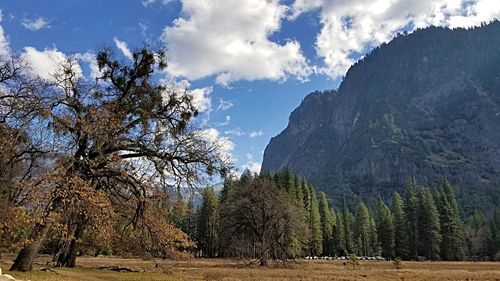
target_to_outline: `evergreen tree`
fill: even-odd
[[[237,181],[231,178],[226,178],[224,181],[222,191],[221,189],[220,198],[220,203],[221,205],[225,203],[228,199],[232,191],[236,188],[237,182]]]
[[[171,222],[178,228],[184,231],[185,232],[187,232],[188,209],[183,199],[182,195],[178,191],[177,196],[174,205],[169,215],[170,219]]]
[[[398,192],[394,192],[392,198],[392,211],[394,222],[394,253],[395,257],[399,257],[403,259],[409,258],[409,252],[408,233],[407,220],[403,201]]]
[[[312,187],[310,187],[309,192],[309,212],[307,220],[307,223],[309,227],[310,236],[309,237],[309,252],[311,256],[321,255],[322,251],[322,240],[323,236],[321,226],[321,221],[315,189]]]
[[[378,240],[378,236],[376,224],[374,217],[370,215],[370,219],[369,236],[370,237],[369,244],[369,250],[368,255],[372,256],[379,255],[380,253],[380,249]]]
[[[225,257],[228,255],[227,251],[230,245],[227,244],[231,242],[223,236],[227,234],[225,230],[230,226],[226,225],[226,221],[221,217],[225,214],[223,212],[227,210],[228,206],[231,202],[232,198],[231,197],[237,189],[238,185],[238,181],[234,179],[230,178],[226,178],[224,181],[222,190],[221,190],[219,202],[219,208],[220,212],[218,213],[219,231],[218,236],[219,240],[218,244],[219,248],[218,252],[220,257]],[[269,178],[271,174],[262,175],[262,178]]]
[[[420,250],[419,251],[424,254],[427,259],[434,260],[439,259],[440,247],[441,239],[439,214],[433,197],[430,191],[425,188],[419,188],[417,193],[419,210],[418,214],[418,233]]]
[[[250,170],[249,169],[245,169],[242,174],[239,182],[240,186],[243,186],[248,184],[252,181],[253,177],[253,176]]]
[[[293,178],[291,174],[289,169],[287,167],[282,173],[282,181],[283,189],[288,193],[294,197],[293,192],[294,194],[294,183]]]
[[[438,197],[440,202],[440,212],[441,234],[442,238],[441,245],[441,258],[445,260],[463,260],[465,256],[463,248],[463,226],[460,218],[458,206],[455,195],[452,188],[447,179],[444,180],[441,186],[442,190]]]
[[[324,192],[321,192],[320,195],[319,206],[319,210],[321,221],[321,231],[323,235],[322,239],[322,243],[323,255],[332,255],[333,249],[333,232],[334,218],[331,210],[328,204],[327,198]]]
[[[198,236],[197,235],[197,209],[194,205],[192,198],[191,196],[188,201],[187,208],[187,213],[188,211],[186,222],[186,232],[190,238],[192,240],[196,240]]]
[[[198,218],[198,240],[199,248],[203,256],[209,257],[213,257],[217,256],[218,242],[218,234],[219,230],[218,225],[218,212],[219,204],[217,196],[212,188],[205,188],[202,193],[203,201],[200,210]]]
[[[302,189],[302,195],[304,212],[306,215],[310,213],[310,189],[308,184],[307,181],[303,180],[301,185]]]
[[[343,226],[345,242],[344,241],[345,250],[347,255],[352,254],[354,251],[353,232],[352,230],[354,222],[354,217],[352,213],[348,210],[347,204],[344,199],[342,216],[343,222]]]
[[[371,232],[370,220],[371,220],[368,209],[364,203],[360,202],[357,206],[356,209],[354,222],[355,222],[354,228],[354,232],[355,252],[360,255],[365,256],[369,255],[370,250]]]
[[[395,233],[393,216],[390,210],[386,204],[380,199],[378,205],[377,228],[377,232],[379,235],[379,239],[381,248],[382,256],[388,258],[393,258],[395,255],[394,247],[395,247],[394,233]]]
[[[345,235],[344,222],[343,214],[339,212],[336,216],[336,223],[335,223],[333,232],[334,244],[335,253],[339,256],[347,256],[346,243]]]
[[[419,231],[418,233],[419,221],[419,206],[417,197],[414,186],[411,182],[407,188],[405,207],[407,208],[405,210],[406,214],[408,235],[409,249],[409,258],[416,259],[418,258],[418,244],[419,236],[418,238]]]
[[[304,208],[304,197],[303,192],[302,183],[299,177],[295,175],[294,180],[294,190],[293,194],[299,208]]]

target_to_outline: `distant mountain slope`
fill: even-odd
[[[486,208],[500,205],[500,22],[495,22],[482,27],[469,30],[460,29],[452,30],[434,27],[416,31],[409,35],[402,35],[376,49],[364,59],[351,67],[337,91],[317,92],[309,94],[290,116],[288,127],[277,136],[272,138],[265,150],[262,171],[276,171],[286,167],[306,178],[318,188],[337,200],[343,197],[352,198],[360,197],[369,198],[387,197],[395,190],[402,190],[411,177],[420,185],[436,186],[445,175],[455,185],[465,212],[470,213],[475,207]]]

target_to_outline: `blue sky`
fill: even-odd
[[[454,27],[468,27],[500,18],[500,2],[496,0],[329,0],[130,0],[117,1],[79,0],[53,0],[49,1],[31,0],[2,0],[0,4],[0,54],[18,53],[32,61],[34,71],[43,76],[51,72],[59,60],[71,56],[77,57],[85,74],[91,76],[95,52],[104,47],[112,47],[126,59],[128,51],[147,45],[166,50],[170,65],[163,78],[178,83],[188,84],[202,113],[200,121],[230,143],[227,151],[233,155],[237,169],[249,168],[259,171],[263,151],[270,139],[286,127],[289,114],[310,91],[337,88],[340,80],[350,65],[372,48],[391,39],[400,31],[435,25]]]

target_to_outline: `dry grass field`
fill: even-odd
[[[286,267],[268,268],[254,268],[245,266],[242,262],[231,260],[205,259],[195,259],[183,261],[161,261],[158,267],[154,267],[153,262],[137,259],[103,258],[82,257],[78,259],[78,267],[74,269],[51,269],[54,271],[40,271],[44,266],[47,260],[42,258],[37,263],[37,270],[25,273],[12,272],[6,272],[11,260],[12,256],[6,256],[0,261],[0,266],[4,269],[4,273],[8,273],[21,280],[42,281],[79,281],[83,280],[94,281],[110,280],[115,281],[130,281],[149,280],[153,281],[182,280],[223,280],[227,281],[246,280],[266,281],[289,280],[407,280],[500,280],[500,263],[482,262],[475,263],[471,262],[402,262],[401,268],[397,269],[391,262],[381,261],[362,261],[357,269],[348,268],[342,261],[300,261]],[[98,269],[104,266],[117,266],[129,268],[140,272],[117,272],[106,269]]]

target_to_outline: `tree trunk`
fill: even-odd
[[[44,223],[37,223],[33,229],[28,240],[32,241],[28,244],[24,245],[14,261],[13,265],[11,266],[10,271],[29,271],[33,269],[34,260],[40,248],[42,243],[46,236],[51,225],[46,222]]]
[[[75,230],[71,237],[73,237],[68,241],[64,241],[58,252],[54,258],[55,264],[56,262],[56,267],[66,267],[71,268],[75,267],[76,263],[76,259],[78,252],[80,243],[79,241],[83,232],[83,224],[77,225]]]

